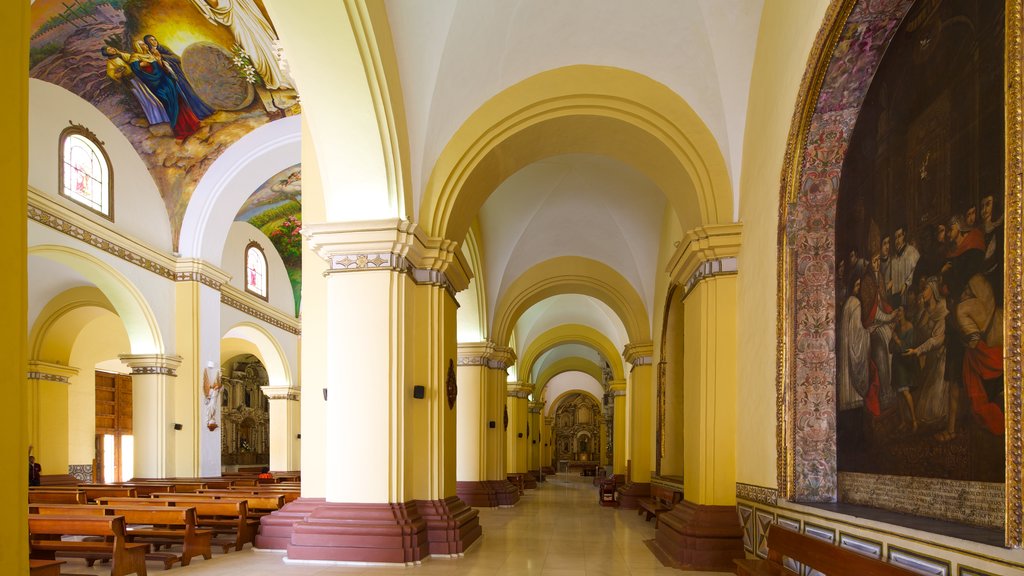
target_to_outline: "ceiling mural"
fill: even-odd
[[[280,172],[263,183],[248,199],[235,217],[235,221],[245,221],[262,231],[270,240],[281,257],[287,270],[293,291],[295,303],[295,314],[299,315],[301,292],[301,165],[295,165]]]
[[[229,146],[250,131],[273,120],[300,113],[300,105],[292,81],[279,63],[276,33],[260,0],[35,0],[31,14],[30,76],[65,88],[93,104],[114,122],[138,151],[161,191],[172,225],[175,246],[189,198],[205,171]]]

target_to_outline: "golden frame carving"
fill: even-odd
[[[1024,315],[1024,261],[1022,194],[1024,190],[1024,92],[1021,87],[1024,56],[1022,37],[1024,30],[1024,0],[1005,0],[1004,91],[1005,123],[1005,245],[1004,354],[1006,435],[1005,442],[1006,475],[1004,540],[1007,547],[1018,548],[1024,543],[1024,389],[1022,385],[1022,322]],[[832,0],[812,47],[798,94],[785,153],[781,177],[777,251],[777,322],[776,403],[777,479],[780,498],[789,499],[793,494],[794,443],[793,432],[793,394],[789,384],[794,381],[792,305],[790,295],[793,278],[792,248],[786,231],[789,212],[800,190],[804,147],[823,81],[837,43],[857,0]]]

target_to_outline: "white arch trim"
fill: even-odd
[[[275,338],[262,327],[256,324],[247,322],[242,322],[227,330],[221,338],[233,338],[249,342],[255,346],[267,372],[269,384],[273,386],[292,386],[291,372],[288,366],[287,359],[282,348]]]
[[[239,209],[253,192],[274,174],[301,162],[301,116],[290,116],[264,125],[243,136],[214,161],[193,192],[184,216],[177,249],[182,257],[202,259],[219,267],[230,225]]]
[[[83,276],[97,287],[107,298],[124,324],[129,340],[132,354],[164,354],[165,350],[160,330],[155,316],[141,292],[123,275],[110,265],[91,255],[69,247],[56,245],[40,245],[29,248],[28,255],[42,257],[69,267]]]

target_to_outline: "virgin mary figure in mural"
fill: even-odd
[[[135,45],[137,52],[131,55],[129,65],[135,75],[157,98],[162,104],[167,114],[175,138],[180,141],[195,133],[200,126],[200,122],[186,100],[170,70],[163,65],[149,50],[144,41],[138,41]]]
[[[168,48],[159,43],[155,36],[149,34],[144,36],[143,40],[150,53],[169,69],[172,73],[185,99],[195,114],[200,119],[205,119],[214,112],[197,94],[185,74],[181,64],[181,58]]]
[[[104,46],[101,52],[107,60],[107,74],[110,79],[127,88],[137,100],[149,124],[152,125],[169,122],[167,113],[160,101],[154,95],[133,73],[128,63],[130,55],[122,52],[111,46]]]
[[[236,42],[246,53],[266,88],[271,90],[292,88],[291,82],[278,66],[275,47],[276,35],[272,27],[253,0],[191,0],[197,9],[213,23],[224,25],[230,29]]]

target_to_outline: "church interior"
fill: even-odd
[[[9,0],[0,4],[0,61],[14,84],[0,118],[11,210],[0,213],[10,275],[0,286],[0,317],[7,318],[0,368],[7,391],[0,459],[17,471],[0,478],[0,562],[7,574],[144,574],[164,558],[175,572],[203,574],[678,574],[691,572],[820,574],[905,573],[965,576],[1024,575],[1024,388],[1021,363],[1024,5],[1017,0],[643,0],[634,2],[518,0]],[[200,530],[200,551],[164,543],[176,521]],[[236,516],[202,509],[218,502],[239,509]],[[136,516],[145,505],[164,516]]]

